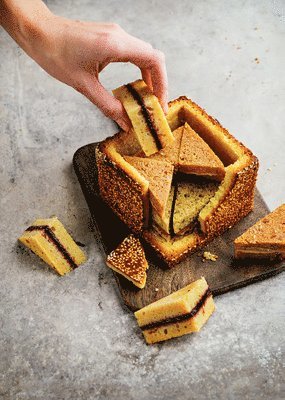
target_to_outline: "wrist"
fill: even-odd
[[[33,50],[35,46],[41,45],[45,42],[47,29],[51,26],[52,20],[54,16],[42,1],[32,0],[24,0],[26,1],[18,0],[0,0],[0,23],[13,39],[31,56],[33,55]]]

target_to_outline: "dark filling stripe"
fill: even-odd
[[[65,260],[69,263],[70,267],[73,269],[77,268],[78,266],[74,261],[73,259],[57,238],[51,228],[47,225],[37,225],[39,226],[34,225],[36,226],[31,226],[26,229],[26,231],[34,231],[38,230],[43,231],[48,240],[54,244],[54,245],[61,254]]]
[[[155,141],[156,145],[159,150],[163,148],[159,140],[157,132],[155,128],[154,123],[150,114],[146,106],[145,105],[143,100],[139,93],[137,92],[131,84],[126,84],[128,85],[125,85],[127,89],[137,103],[140,105],[143,116],[146,123]]]
[[[185,314],[170,318],[159,321],[145,325],[140,328],[143,330],[147,330],[171,324],[176,323],[187,320],[194,317],[199,311],[200,310],[207,299],[211,294],[209,287],[207,289],[196,305],[191,311],[190,313]]]
[[[173,236],[175,235],[174,228],[174,220],[173,222],[174,216],[175,206],[177,197],[178,187],[178,183],[176,179],[174,179],[174,191],[172,203],[170,216],[169,229],[170,235]]]

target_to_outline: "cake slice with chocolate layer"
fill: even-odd
[[[174,141],[173,135],[167,121],[158,99],[152,92],[142,79],[125,85],[113,90],[113,93],[116,98],[121,101],[130,119],[133,126],[134,132],[138,140],[145,155],[148,156],[155,153],[169,144]]]
[[[131,234],[123,240],[123,242],[113,251],[107,256],[106,264],[112,269],[119,274],[123,276],[130,281],[136,286],[142,289],[145,285],[147,276],[146,271],[148,268],[148,263],[145,256],[144,250],[138,238]]]
[[[181,127],[180,127],[173,131],[174,141],[169,144],[158,152],[152,155],[151,158],[158,160],[162,160],[170,162],[176,169],[178,167],[179,159],[179,155],[182,136],[184,128],[182,125]]]
[[[180,149],[179,160],[179,171],[189,174],[199,175],[221,181],[225,175],[225,169],[222,162],[206,142],[186,123],[184,126]]]
[[[185,287],[135,312],[135,316],[147,343],[150,344],[163,341],[186,334],[199,331],[214,311],[215,307],[211,293],[205,278],[201,278]]]
[[[125,160],[137,170],[145,179],[149,181],[149,186],[150,200],[153,207],[156,211],[160,217],[163,217],[166,209],[167,202],[171,188],[171,184],[173,175],[174,168],[169,162],[146,158],[131,156],[124,156]]]
[[[271,259],[280,258],[285,259],[285,203],[260,220],[240,236],[234,240],[235,258],[256,258]]]
[[[63,275],[73,270],[86,261],[86,256],[68,233],[60,221],[55,217],[48,219],[38,219],[29,227],[26,230],[19,239],[19,241],[29,248],[37,255],[53,268],[58,274]]]

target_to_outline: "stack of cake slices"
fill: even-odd
[[[211,199],[219,187],[219,183],[223,178],[225,174],[224,166],[222,162],[203,139],[186,123],[173,132],[174,140],[164,148],[149,157],[137,156],[125,156],[124,159],[136,169],[149,183],[150,201],[152,206],[151,221],[151,225],[158,233],[166,238],[169,236],[182,235],[193,231],[196,225],[199,213]]]

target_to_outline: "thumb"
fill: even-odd
[[[94,76],[90,76],[85,81],[83,85],[76,89],[90,100],[94,104],[108,117],[116,121],[123,130],[128,131],[131,127],[131,123],[123,107],[122,103],[118,100],[106,90],[98,80]]]

